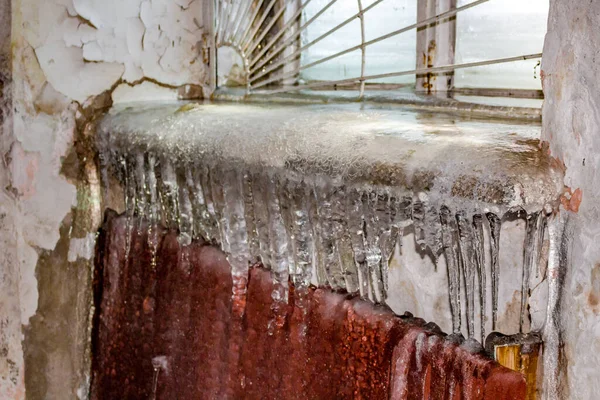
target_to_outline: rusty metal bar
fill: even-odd
[[[530,59],[541,58],[542,54],[540,53],[526,55],[495,59],[482,61],[442,66],[422,69],[407,70],[403,71],[381,74],[364,76],[364,80],[369,80],[386,78],[409,75],[441,72],[450,71],[457,69],[469,68],[502,63],[527,60]],[[280,89],[270,90],[269,93],[275,93],[308,89],[315,87],[325,86],[334,84],[341,85],[348,83],[355,83],[360,81],[360,77],[338,80],[333,80],[320,82]],[[261,86],[264,86],[263,82],[261,82]]]

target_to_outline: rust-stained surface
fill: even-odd
[[[569,211],[576,213],[578,213],[583,196],[583,192],[579,187],[573,191],[570,187],[565,187],[564,191],[560,198],[561,203],[564,208]]]
[[[540,398],[541,393],[538,390],[538,375],[541,372],[538,366],[542,349],[542,341],[539,334],[520,334],[509,336],[505,336],[498,333],[493,333],[488,336],[486,347],[493,354],[498,363],[512,370],[517,371],[524,375],[527,383],[526,400],[534,400]]]
[[[214,247],[198,241],[182,249],[174,232],[160,232],[156,263],[154,269],[145,226],[136,221],[131,224],[130,252],[127,252],[127,219],[109,214],[98,240],[95,286],[97,312],[95,321],[92,399],[181,399],[328,399],[359,398],[384,399],[525,399],[525,382],[521,374],[509,370],[445,337],[422,320],[408,316],[398,317],[386,308],[366,303],[355,297],[325,289],[311,289],[302,308],[292,286],[286,320],[281,328],[268,329],[273,317],[271,306],[272,279],[269,271],[258,267],[251,269],[245,312],[241,320],[232,313],[232,282],[226,256]]]

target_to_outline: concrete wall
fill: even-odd
[[[0,61],[8,60],[12,43],[12,62],[6,62],[0,70],[4,75],[12,70],[12,85],[4,88],[13,96],[6,109],[14,112],[5,115],[0,146],[3,161],[0,170],[0,344],[0,398],[23,398],[26,386],[28,399],[70,399],[87,397],[89,382],[89,326],[92,260],[95,232],[100,221],[100,192],[94,147],[93,118],[112,102],[112,95],[117,100],[137,98],[176,98],[179,93],[188,96],[201,96],[208,72],[201,56],[204,39],[202,12],[203,3],[199,0],[12,0],[12,14],[9,0],[0,0]]]
[[[570,189],[563,199],[563,212],[569,215],[567,229],[571,243],[566,259],[566,273],[563,291],[562,314],[563,352],[567,362],[561,384],[562,398],[581,399],[597,398],[600,391],[598,368],[600,364],[600,28],[600,1],[576,0],[569,1],[551,0],[550,15],[542,65],[545,100],[543,111],[543,139],[549,142],[551,154],[566,165],[565,183]]]

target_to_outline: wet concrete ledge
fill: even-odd
[[[274,287],[271,272],[256,267],[251,270],[243,316],[239,319],[233,312],[231,270],[224,253],[198,240],[185,247],[179,245],[176,232],[160,230],[156,255],[149,244],[148,229],[138,220],[132,221],[109,212],[98,239],[95,280],[95,318],[93,360],[92,399],[177,399],[200,398],[260,399],[267,398],[290,399],[385,399],[458,398],[506,400],[525,399],[525,382],[522,375],[500,366],[481,353],[478,347],[460,343],[457,337],[447,337],[433,325],[409,315],[398,317],[386,308],[374,305],[342,292],[311,288],[303,301],[292,286],[285,321],[273,328],[272,292]]]

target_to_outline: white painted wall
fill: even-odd
[[[566,197],[563,202],[563,213],[568,213],[570,220],[566,229],[572,242],[566,258],[566,277],[563,291],[562,314],[562,325],[564,345],[563,351],[567,361],[566,376],[560,383],[564,391],[560,398],[579,399],[591,399],[598,398],[600,391],[598,372],[600,365],[600,28],[600,1],[576,0],[569,1],[551,0],[549,20],[542,65],[545,100],[543,111],[543,138],[549,142],[551,154],[566,165],[565,183],[575,195]]]
[[[72,150],[77,133],[76,119],[80,117],[82,108],[91,103],[95,96],[119,86],[117,99],[176,97],[175,88],[184,85],[206,85],[207,70],[201,59],[203,37],[202,0],[12,0],[13,96],[13,120],[5,126],[0,143],[4,163],[0,177],[0,261],[2,265],[0,276],[0,348],[8,342],[8,354],[0,353],[0,398],[23,398],[23,361],[20,347],[21,325],[26,326],[38,308],[38,287],[35,273],[40,251],[54,249],[59,238],[59,226],[77,203],[77,182],[71,181],[60,173],[64,159]],[[69,261],[82,257],[90,258],[88,235],[73,237]],[[16,371],[10,375],[4,372],[9,367]]]

